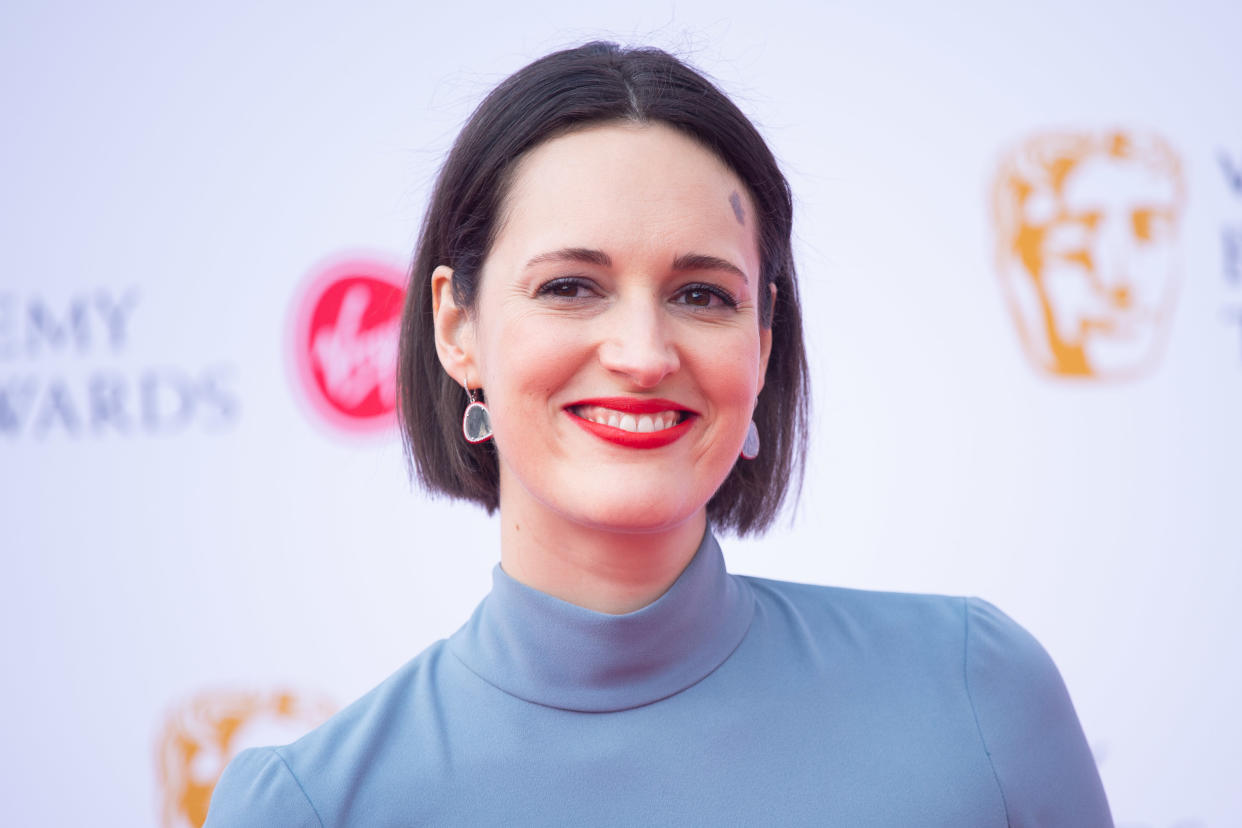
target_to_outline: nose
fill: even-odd
[[[636,302],[630,305],[616,308],[606,321],[605,335],[599,346],[599,360],[608,371],[626,377],[636,388],[652,389],[680,367],[679,355],[670,330],[670,322],[660,308],[646,302]]]

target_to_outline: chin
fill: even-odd
[[[662,496],[633,498],[619,504],[615,499],[605,503],[592,504],[570,516],[576,523],[596,529],[614,531],[621,533],[649,533],[663,531],[679,525],[692,517],[696,511],[679,502],[676,497]]]

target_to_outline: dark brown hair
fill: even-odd
[[[461,416],[467,400],[464,390],[443,370],[435,348],[431,274],[439,264],[453,268],[452,291],[459,307],[474,308],[483,264],[497,233],[503,205],[516,162],[536,145],[570,131],[611,121],[666,124],[693,138],[720,158],[747,187],[757,215],[761,264],[760,323],[772,329],[771,353],[763,390],[753,416],[764,447],[756,460],[738,462],[707,506],[712,527],[744,534],[765,530],[776,517],[791,483],[799,488],[804,467],[809,390],[801,317],[791,245],[792,202],[789,187],[766,143],[742,112],[706,78],[666,52],[652,48],[625,48],[609,43],[596,42],[545,56],[507,78],[481,102],[460,133],[439,174],[417,244],[401,326],[397,368],[398,408],[406,451],[414,474],[427,492],[475,501],[491,512],[499,506],[499,465],[492,444],[470,445],[461,435]],[[773,304],[768,284],[778,287]]]

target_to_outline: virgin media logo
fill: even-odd
[[[292,342],[293,360],[301,391],[315,414],[333,428],[353,433],[378,431],[393,426],[396,397],[395,369],[399,322],[404,296],[404,273],[391,262],[368,259],[349,259],[324,266],[313,272],[295,305]]]

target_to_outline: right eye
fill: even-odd
[[[548,296],[561,299],[576,299],[585,298],[590,291],[590,285],[580,278],[568,277],[564,277],[548,281],[538,289],[538,296]]]

